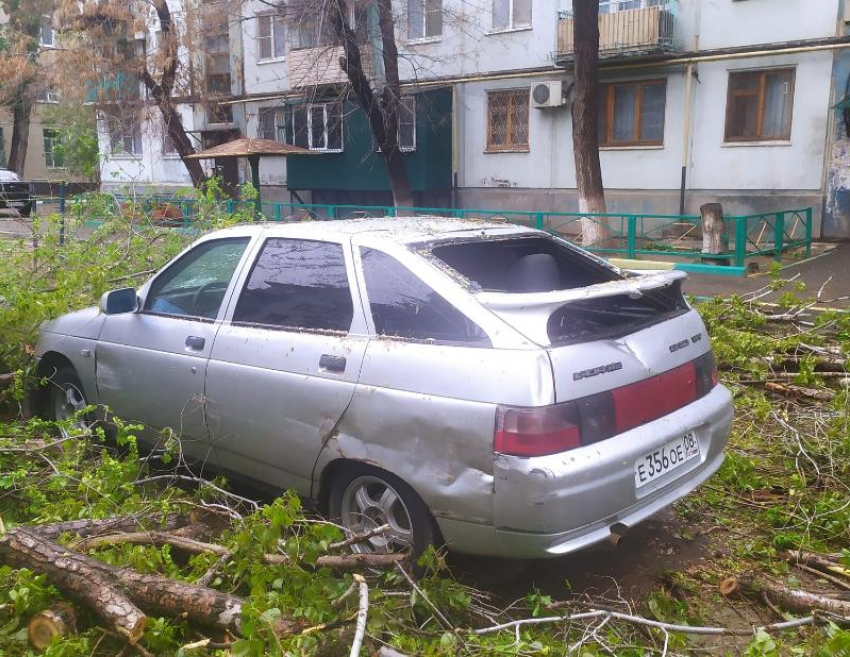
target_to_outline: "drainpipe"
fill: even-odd
[[[692,96],[693,64],[689,63],[686,68],[684,119],[682,151],[679,214],[684,216],[685,212],[685,198],[687,178],[687,171],[690,157]]]
[[[452,118],[452,141],[451,145],[452,151],[452,169],[451,208],[458,208],[458,183],[459,161],[459,150],[458,146],[459,140],[458,109],[458,84],[452,85],[452,102],[451,106]]]

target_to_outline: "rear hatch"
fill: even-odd
[[[662,408],[669,412],[692,401],[698,373],[694,364],[711,348],[700,316],[687,306],[680,287],[686,275],[678,270],[628,278],[606,263],[558,239],[536,233],[523,236],[438,243],[430,248],[429,255],[463,276],[478,301],[532,341],[547,350],[552,364],[557,403],[584,398],[646,380],[640,396],[663,396],[669,400]]]

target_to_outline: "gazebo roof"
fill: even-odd
[[[273,156],[308,155],[315,154],[315,152],[299,147],[271,140],[262,139],[240,138],[205,150],[188,156],[183,159],[213,159]]]

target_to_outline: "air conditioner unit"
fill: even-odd
[[[562,107],[566,104],[563,92],[563,83],[560,81],[549,81],[545,82],[535,83],[532,87],[532,102],[534,108],[543,109],[549,108]]]

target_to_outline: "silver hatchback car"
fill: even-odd
[[[731,395],[719,382],[706,328],[681,295],[682,272],[628,276],[600,259],[550,234],[513,225],[433,218],[402,218],[239,226],[203,236],[140,288],[107,292],[99,307],[71,313],[44,324],[37,350],[39,374],[52,380],[42,399],[47,416],[62,419],[87,404],[103,404],[118,416],[178,432],[187,456],[277,489],[291,488],[321,505],[353,533],[389,523],[391,529],[360,545],[361,550],[421,549],[436,542],[463,553],[515,557],[551,557],[574,551],[620,533],[690,492],[720,467],[732,417]]]

